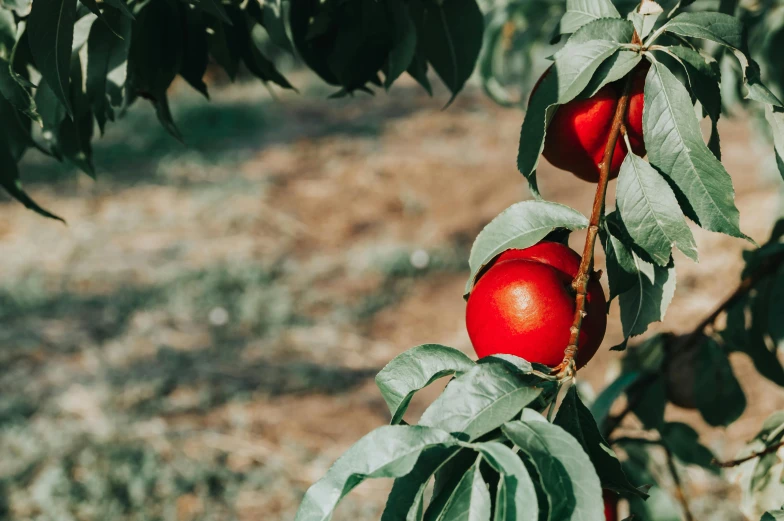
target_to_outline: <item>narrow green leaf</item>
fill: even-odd
[[[397,356],[382,369],[376,377],[376,383],[379,388],[392,416],[391,423],[396,424],[400,422],[413,395],[419,390],[429,385],[438,379],[450,375],[460,375],[475,367],[474,362],[463,353],[453,348],[436,344],[426,344],[412,348]]]
[[[577,441],[569,434],[558,426],[543,421],[514,421],[504,425],[502,429],[505,435],[518,446],[528,461],[536,467],[541,483],[549,502],[549,521],[595,521],[603,518],[603,502],[599,478],[588,456]]]
[[[541,393],[541,389],[534,386],[537,379],[524,377],[506,367],[505,364],[483,364],[477,366],[451,382],[440,397],[435,400],[425,411],[418,424],[465,435],[472,440],[497,428],[517,414]]]
[[[687,90],[668,69],[655,61],[647,74],[645,86],[645,104],[643,116],[644,135],[651,164],[670,177],[688,201],[703,228],[724,233],[735,237],[748,238],[739,230],[739,213],[734,202],[734,190],[730,176],[704,143],[697,119]]]
[[[484,483],[478,462],[468,470],[461,479],[438,516],[426,516],[426,521],[490,521],[491,505],[491,498],[486,484]]]
[[[491,221],[478,235],[472,247],[469,258],[470,276],[466,286],[466,293],[469,293],[479,272],[499,254],[511,248],[524,249],[537,243],[554,230],[560,228],[575,230],[586,228],[588,224],[587,218],[575,210],[561,204],[542,201],[523,201],[512,205]]]
[[[273,43],[282,49],[289,52],[293,52],[293,46],[286,31],[286,26],[284,18],[284,8],[282,4],[282,0],[267,0],[261,5],[262,13],[262,24],[267,31],[270,39]]]
[[[105,0],[105,3],[115,8],[126,17],[132,20],[136,19],[133,14],[128,5],[126,0]]]
[[[40,124],[40,117],[37,112],[34,100],[32,95],[28,88],[22,85],[18,79],[17,75],[11,68],[11,64],[4,59],[0,57],[0,94],[12,105],[22,113],[29,117]]]
[[[698,257],[694,239],[682,213],[675,196],[668,184],[647,162],[632,152],[629,152],[621,165],[616,192],[617,207],[628,232],[638,246],[645,250],[658,265],[665,266],[669,263],[672,249],[674,245],[691,259],[697,261]]]
[[[106,13],[106,17],[123,37],[119,39],[109,28],[107,24],[94,24],[91,29],[87,44],[86,94],[102,133],[104,132],[106,121],[114,119],[114,112],[112,108],[112,98],[121,90],[121,85],[113,82],[111,71],[122,70],[127,61],[131,27],[131,20],[117,12]]]
[[[602,63],[602,65],[597,69],[588,85],[578,97],[582,99],[593,97],[600,89],[606,85],[622,79],[633,70],[643,59],[641,54],[637,52],[624,50],[619,50]]]
[[[578,96],[589,83],[594,73],[602,63],[620,48],[620,44],[616,41],[601,39],[596,39],[582,43],[578,46],[571,46],[563,48],[555,54],[553,67],[549,74],[558,74],[558,104],[564,104]]]
[[[324,477],[309,488],[305,495],[297,513],[295,521],[327,521],[340,500],[355,487],[367,478],[395,478],[403,476],[411,472],[423,451],[436,446],[454,446],[457,441],[446,432],[421,426],[385,426],[377,429],[363,437],[335,462]]]
[[[207,87],[203,79],[209,63],[207,34],[203,16],[200,11],[181,6],[180,14],[184,19],[183,28],[184,40],[182,61],[179,74],[193,88],[209,99]]]
[[[482,455],[485,461],[501,475],[496,495],[494,521],[538,521],[539,515],[536,491],[532,480],[525,466],[518,455],[510,448],[499,442],[483,442],[472,446]]]
[[[385,80],[384,85],[386,89],[389,89],[397,78],[410,67],[415,56],[417,45],[417,33],[416,28],[407,8],[404,4],[394,3],[393,12],[393,24],[395,31],[395,38],[394,45],[390,51],[385,69]]]
[[[80,3],[86,7],[112,31],[116,35],[120,38],[120,34],[113,26],[111,20],[106,17],[104,13],[100,8],[96,0],[79,0]]]
[[[674,294],[676,283],[675,267],[670,268],[657,266],[653,266],[654,270],[654,281],[649,280],[641,270],[637,276],[636,284],[628,291],[620,295],[619,300],[623,332],[625,337],[636,336],[645,332],[651,323],[662,320]],[[635,256],[635,261],[640,271],[646,263]]]
[[[700,466],[713,473],[718,473],[718,469],[712,463],[714,456],[709,449],[699,443],[699,434],[691,427],[683,423],[675,422],[669,422],[659,428],[662,437],[662,441],[673,454],[685,464],[692,464]]]
[[[708,337],[700,344],[696,366],[694,370],[694,396],[697,407],[705,421],[711,426],[728,426],[740,417],[746,407],[746,399],[743,391],[733,372],[732,367],[726,354],[714,339]]]
[[[646,429],[659,429],[664,421],[664,412],[668,402],[666,385],[664,379],[659,378],[651,384],[641,389],[635,389],[635,392],[641,393],[641,397],[634,396],[636,405],[632,408],[633,413],[636,415]]]
[[[459,447],[446,446],[430,448],[424,451],[410,473],[402,477],[395,479],[393,487],[387,500],[385,509],[381,517],[381,521],[420,521],[423,507],[425,489],[435,473],[452,459],[451,458],[459,451]]]
[[[625,237],[627,241],[632,242],[630,238],[626,238],[625,229],[622,234],[620,228],[615,219],[617,215],[615,211],[607,215],[603,225],[600,229],[600,237],[605,253],[605,263],[610,291],[610,296],[608,304],[617,296],[633,288],[638,280],[639,270],[632,251],[621,239]]]
[[[50,85],[69,115],[73,114],[71,103],[69,96],[70,88],[69,80],[70,76],[71,51],[76,20],[76,0],[37,0],[33,4],[28,20],[27,26],[30,50],[37,68],[43,77]]]
[[[589,457],[600,479],[602,488],[612,490],[622,494],[639,496],[644,498],[648,496],[639,491],[627,478],[616,455],[602,435],[590,411],[579,398],[576,387],[572,386],[568,391],[555,418],[553,423],[562,428],[576,439]]]
[[[661,6],[655,2],[646,2],[641,5],[639,9],[635,9],[628,14],[627,18],[633,22],[636,31],[641,39],[645,38],[650,34],[663,10]]]
[[[610,0],[567,0],[566,5],[566,12],[562,18],[560,24],[560,30],[562,34],[566,34],[574,32],[584,25],[600,18],[620,18],[620,15]]]

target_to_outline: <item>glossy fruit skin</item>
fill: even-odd
[[[580,256],[562,243],[542,242],[526,249],[505,251],[479,279],[469,297],[466,312],[466,326],[475,351],[480,358],[494,354],[512,354],[533,362],[551,366],[557,365],[562,361],[565,349],[568,345],[575,307],[575,295],[570,284],[579,270]],[[583,367],[594,355],[602,342],[606,329],[606,300],[602,287],[596,279],[590,279],[588,287],[586,310],[578,341],[577,368]]]
[[[603,158],[616,108],[625,80],[603,86],[593,97],[586,99],[575,99],[559,107],[548,126],[543,152],[544,157],[555,167],[565,170],[586,181],[596,183],[599,179],[599,164]],[[632,71],[633,79],[625,124],[633,152],[641,157],[646,154],[643,138],[642,119],[644,100],[644,82],[650,64],[646,60]],[[618,139],[611,163],[610,179],[616,178],[627,151],[625,142],[622,137]],[[538,81],[537,86],[548,73],[549,68]]]
[[[607,521],[618,521],[618,514],[617,510],[618,500],[618,495],[608,490],[604,489],[603,492],[605,519]]]

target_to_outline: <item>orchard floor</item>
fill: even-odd
[[[272,99],[257,83],[216,89],[210,104],[183,90],[175,93],[175,116],[190,146],[186,149],[162,133],[149,109],[137,106],[96,145],[97,181],[31,154],[23,168],[27,186],[40,203],[68,219],[68,227],[41,218],[3,198],[0,243],[0,520],[291,520],[304,490],[358,437],[387,421],[387,411],[371,377],[390,359],[411,346],[433,341],[472,353],[463,322],[466,261],[472,239],[487,221],[528,192],[514,165],[522,113],[495,106],[476,89],[469,89],[446,111],[444,92],[432,98],[405,82],[386,95],[327,101],[322,88]],[[678,285],[665,328],[686,332],[737,284],[745,242],[694,229],[702,260],[698,265],[677,255]],[[779,182],[771,174],[766,147],[754,143],[744,121],[723,122],[723,157],[735,181],[743,231],[763,243],[779,210]],[[771,411],[784,407],[784,392],[757,377],[746,358],[732,357],[750,402],[742,419],[726,431],[708,428],[690,413],[670,409],[668,416],[696,422],[706,444],[722,457],[731,457]],[[731,505],[736,492],[696,471],[687,477],[697,519],[741,520]],[[544,196],[589,213],[592,187],[543,163],[538,176]],[[389,484],[380,482],[361,486],[341,506],[335,519],[377,520]],[[599,391],[617,370],[619,356],[606,350],[622,337],[614,307],[604,349],[579,376]],[[412,419],[439,390],[433,388],[413,402]]]

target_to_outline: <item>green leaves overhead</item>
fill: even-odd
[[[49,83],[57,97],[69,114],[73,113],[69,95],[71,54],[77,3],[76,0],[37,0],[33,3],[28,22],[27,29],[29,33],[29,45],[36,66],[44,79]]]
[[[641,247],[660,267],[669,264],[672,247],[675,246],[693,260],[697,261],[697,251],[692,234],[686,223],[675,196],[668,184],[645,160],[630,151],[621,166],[616,192],[618,210],[629,234],[637,245]]]
[[[479,233],[472,247],[469,259],[471,274],[466,286],[466,293],[469,293],[480,271],[498,255],[508,249],[524,249],[537,243],[555,229],[562,228],[574,231],[587,227],[588,221],[584,216],[572,208],[556,203],[541,201],[523,201],[512,205],[497,216]]]
[[[474,368],[475,364],[464,353],[452,348],[435,344],[426,344],[408,350],[396,357],[376,375],[376,383],[379,388],[392,416],[391,423],[395,424],[399,423],[414,393],[440,378],[449,375],[460,375]]]
[[[682,195],[703,228],[724,233],[736,237],[747,238],[739,229],[739,214],[734,202],[734,192],[731,179],[721,163],[705,145],[688,91],[666,67],[658,62],[653,62],[646,78],[643,123],[646,146],[651,164],[670,178]]]
[[[572,33],[584,25],[592,21],[602,18],[620,18],[620,15],[610,0],[566,0],[567,11],[561,19],[560,28],[562,34]]]
[[[418,426],[387,426],[378,428],[361,439],[336,461],[324,477],[309,488],[304,497],[296,516],[295,521],[327,521],[340,500],[362,481],[369,478],[394,478],[408,474],[413,468],[423,451],[432,447],[454,445],[457,440],[444,431]]]
[[[450,383],[442,395],[431,404],[422,415],[419,424],[436,428],[454,433],[461,433],[471,441],[499,427],[511,419],[536,398],[541,393],[541,389],[536,387],[536,379],[523,376],[511,370],[502,362],[478,365]]]

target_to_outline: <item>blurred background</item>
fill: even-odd
[[[292,520],[302,494],[348,446],[371,429],[388,421],[388,411],[373,383],[373,375],[396,354],[421,343],[444,343],[474,356],[465,330],[463,293],[469,248],[477,232],[506,206],[530,196],[515,165],[522,111],[499,107],[473,81],[447,110],[441,110],[449,96],[434,76],[434,97],[405,77],[386,94],[327,100],[331,91],[310,74],[293,71],[289,76],[301,93],[272,93],[256,80],[230,82],[216,70],[211,81],[211,103],[179,82],[171,93],[174,115],[188,146],[177,143],[161,129],[151,108],[139,102],[95,144],[96,181],[31,152],[22,165],[23,178],[32,197],[68,220],[67,226],[41,218],[0,194],[0,472],[0,520]],[[741,116],[720,121],[724,161],[735,182],[742,229],[762,244],[780,209],[780,185],[769,146]],[[692,227],[701,254],[699,265],[677,255],[678,286],[665,323],[651,330],[688,331],[738,284],[745,242]],[[705,426],[698,414],[669,409],[668,416],[697,424],[705,443],[721,457],[731,457],[771,412],[784,407],[782,391],[757,375],[744,354],[731,358],[750,403],[743,417],[725,432]],[[740,519],[735,488],[694,469],[686,484],[699,519]],[[538,176],[544,197],[589,213],[594,187],[542,163]],[[588,392],[600,390],[617,372],[620,356],[607,350],[623,338],[614,305],[603,350],[580,375]],[[378,519],[389,483],[373,482],[358,488],[340,507],[334,519]],[[414,418],[438,388],[415,400],[409,414]],[[529,66],[530,83],[545,69],[536,63]],[[572,247],[582,244],[583,234],[572,236]]]

